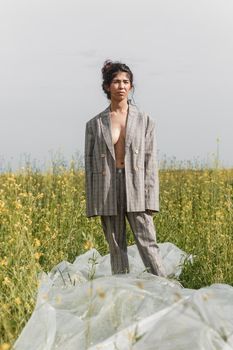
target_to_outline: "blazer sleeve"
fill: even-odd
[[[84,154],[85,162],[85,181],[86,201],[86,210],[87,216],[89,216],[92,210],[93,192],[92,174],[93,172],[93,157],[94,139],[94,135],[90,123],[86,123],[85,138],[85,150]]]
[[[144,163],[145,169],[145,208],[155,212],[159,212],[159,176],[158,171],[157,148],[157,142],[155,132],[155,122],[147,115],[147,123],[145,135],[145,165]]]

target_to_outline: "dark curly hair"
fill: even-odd
[[[104,64],[101,70],[102,72],[102,76],[103,80],[102,85],[103,90],[107,96],[109,100],[111,99],[111,95],[109,91],[107,91],[106,87],[109,87],[114,77],[120,72],[126,72],[128,75],[133,91],[134,91],[133,76],[133,74],[129,67],[125,64],[121,62],[117,61],[114,62],[108,59],[109,60],[105,60]]]

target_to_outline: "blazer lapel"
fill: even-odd
[[[115,161],[115,153],[114,146],[112,140],[111,128],[110,115],[110,104],[102,113],[101,121],[101,125],[103,136],[111,154]]]
[[[110,113],[110,105],[102,112],[101,121],[101,125],[103,136],[105,140],[107,146],[111,154],[115,161],[115,153],[114,146],[112,140],[111,128]],[[136,106],[132,105],[130,101],[129,102],[128,113],[126,125],[126,134],[125,147],[129,147],[132,141],[133,136],[136,131],[137,120],[138,114],[138,110]]]
[[[135,136],[137,122],[138,112],[138,108],[137,110],[136,106],[132,105],[130,101],[129,106],[129,108],[127,120],[126,131],[126,135],[125,146],[128,147],[129,147],[132,141],[134,134]]]

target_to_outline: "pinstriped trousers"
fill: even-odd
[[[109,246],[111,266],[112,274],[129,273],[129,265],[127,251],[126,228],[126,216],[129,223],[135,239],[136,244],[143,262],[148,272],[157,275],[166,277],[166,273],[159,252],[159,248],[156,242],[156,232],[153,220],[153,217],[145,212],[126,212],[126,200],[125,177],[124,169],[116,169],[117,202],[117,209],[118,215],[112,216],[101,216],[102,227]]]

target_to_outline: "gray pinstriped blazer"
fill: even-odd
[[[147,114],[140,111],[137,106],[128,101],[129,107],[126,128],[125,151],[125,173],[127,205],[127,211],[130,212],[144,211],[148,209],[155,212],[159,211],[159,187],[158,170],[157,153],[154,121]],[[90,217],[98,215],[117,215],[116,177],[115,154],[111,133],[110,108],[110,104],[106,109],[97,115],[86,123],[85,144],[85,177],[86,199],[86,216]]]

